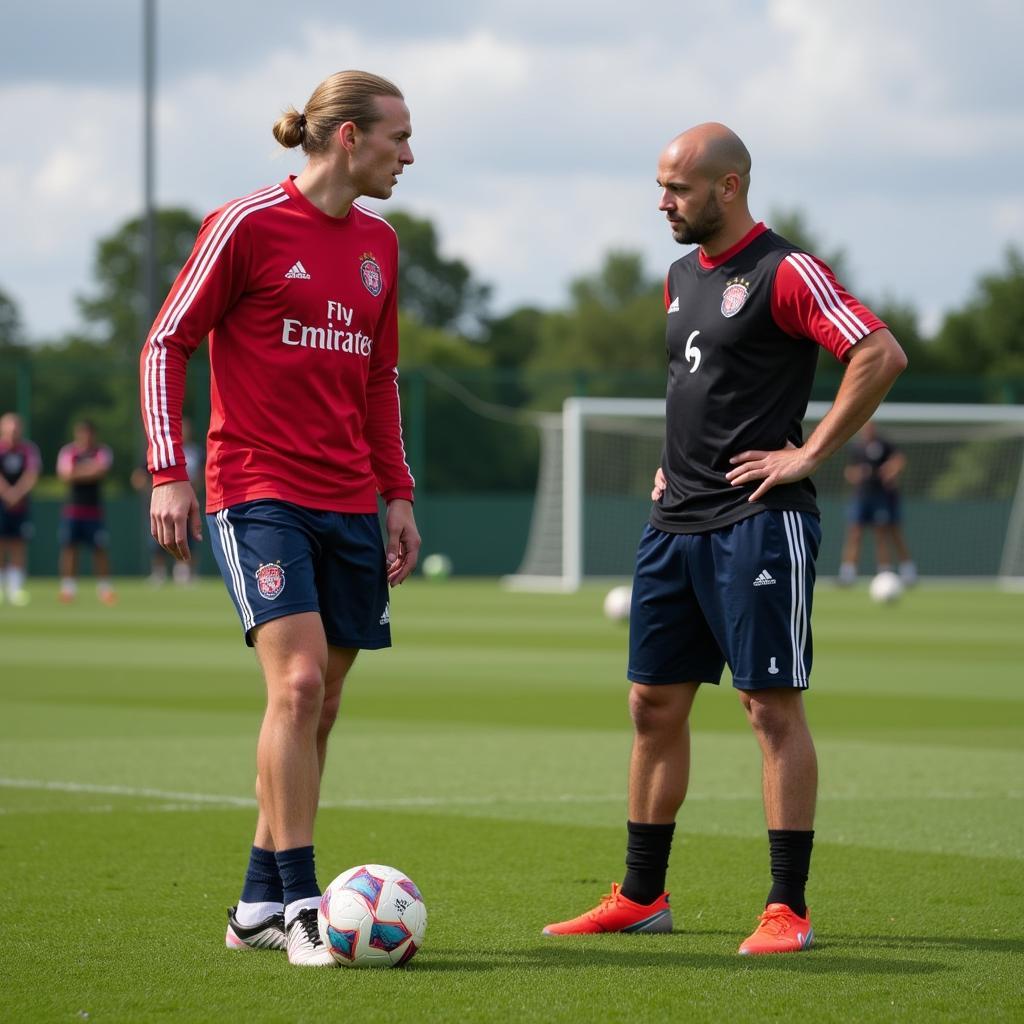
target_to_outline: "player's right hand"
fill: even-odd
[[[667,482],[662,468],[659,466],[656,471],[654,478],[654,485],[651,494],[651,499],[656,502],[660,500],[666,490]]]
[[[188,539],[189,532],[195,541],[202,541],[202,521],[198,501],[189,481],[174,481],[155,486],[152,493],[150,514],[152,535],[167,552],[180,561],[190,561],[190,554]]]

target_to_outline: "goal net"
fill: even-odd
[[[921,575],[937,577],[1004,577],[1008,582],[1024,580],[1024,406],[885,403],[873,417],[881,433],[905,453],[907,464],[901,480],[905,537]],[[569,398],[561,411],[541,420],[541,465],[528,543],[519,571],[505,582],[517,588],[575,590],[584,579],[631,577],[637,541],[649,514],[653,474],[661,459],[664,425],[664,400],[601,398]],[[818,561],[819,576],[836,574],[850,493],[842,472],[848,456],[840,450],[814,476],[823,523],[823,539]],[[805,438],[831,405],[811,402],[804,423]],[[870,540],[863,545],[862,568],[867,571],[873,556]]]

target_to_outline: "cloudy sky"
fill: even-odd
[[[723,120],[740,134],[753,154],[752,211],[800,207],[827,249],[846,248],[854,288],[864,296],[894,295],[921,308],[928,326],[966,299],[978,274],[999,267],[1007,244],[1024,242],[1024,74],[1021,70],[1024,5],[1015,0],[721,0],[713,4],[552,0],[356,3],[321,0],[159,0],[158,201],[204,211],[300,169],[300,158],[275,146],[269,127],[287,103],[301,107],[316,84],[333,71],[356,66],[384,74],[402,86],[413,114],[415,160],[390,202],[436,221],[446,253],[462,257],[493,288],[498,311],[522,303],[557,304],[571,278],[596,268],[611,247],[639,249],[657,274],[680,254],[656,208],[655,166],[659,150],[674,133],[702,120]],[[31,337],[52,337],[76,324],[75,296],[88,291],[95,240],[141,208],[141,0],[34,0],[5,6],[0,16],[0,220],[0,288],[16,299]]]

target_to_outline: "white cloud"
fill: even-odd
[[[301,105],[318,81],[340,67],[362,65],[396,79],[410,100],[416,161],[390,203],[435,219],[446,251],[466,259],[478,277],[495,285],[498,304],[559,301],[570,277],[597,266],[608,247],[640,248],[658,273],[679,253],[656,210],[655,161],[667,138],[698,120],[720,119],[739,130],[753,153],[755,215],[777,205],[799,206],[828,245],[847,248],[860,287],[872,294],[893,291],[932,311],[962,301],[977,273],[996,264],[1007,241],[1021,235],[1024,132],[1016,54],[1012,41],[1022,14],[997,0],[979,0],[967,11],[956,0],[843,3],[833,0],[722,0],[702,14],[637,0],[627,10],[526,0],[515,7],[483,1],[471,11],[425,19],[405,0],[396,0],[393,32],[368,19],[343,25],[327,3],[307,5],[303,20],[269,22],[262,36],[253,28],[266,4],[256,0],[244,39],[233,38],[230,17],[201,22],[210,36],[199,51],[174,48],[161,54],[157,189],[160,202],[186,205],[200,213],[302,167],[299,154],[282,152],[270,136],[271,123],[287,104]],[[108,86],[61,86],[56,64],[49,84],[0,87],[3,109],[32,111],[32,123],[48,126],[29,149],[10,131],[0,141],[0,212],[8,238],[0,262],[0,286],[21,301],[30,332],[51,332],[74,323],[70,295],[85,290],[96,240],[139,209],[140,104],[134,83],[125,74]],[[167,40],[184,39],[184,20],[196,16],[193,0],[161,7]],[[945,250],[958,242],[956,261]]]
[[[135,144],[140,120],[136,104],[122,92],[96,89],[70,91],[50,84],[0,89],[0,107],[31,112],[32,123],[47,126],[35,146],[5,147],[0,156],[0,216],[6,231],[0,270],[0,286],[18,301],[30,337],[69,329],[77,323],[75,296],[86,290],[97,238],[140,207]]]

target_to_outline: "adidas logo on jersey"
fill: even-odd
[[[766,570],[762,570],[753,582],[753,587],[762,586],[775,584],[778,581]]]
[[[285,275],[285,279],[310,279],[311,275],[306,271],[301,261],[297,261]]]
[[[673,300],[667,309],[667,313],[674,313],[679,311],[679,299],[677,295]]]

